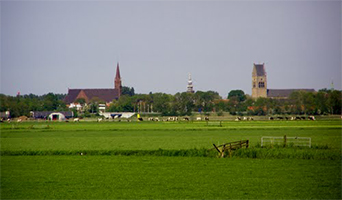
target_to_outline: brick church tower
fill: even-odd
[[[114,85],[114,89],[118,90],[119,97],[121,95],[122,87],[121,83],[121,79],[119,67],[119,63],[117,63],[116,76],[115,75]]]
[[[267,79],[264,64],[254,64],[253,68],[252,77],[252,98],[258,98],[260,97],[267,98]]]

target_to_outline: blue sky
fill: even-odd
[[[119,61],[123,85],[133,87],[137,93],[162,92],[173,94],[186,91],[188,73],[192,74],[195,90],[213,90],[219,92],[225,98],[230,90],[241,89],[251,95],[251,76],[253,63],[265,63],[268,80],[268,88],[275,89],[310,88],[316,89],[329,88],[333,80],[335,88],[341,90],[341,1],[162,1],[1,1],[1,94],[16,95],[18,91],[23,94],[67,93],[68,88],[113,88],[116,64]]]

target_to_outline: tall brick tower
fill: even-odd
[[[117,63],[116,76],[115,75],[114,85],[114,89],[117,89],[120,97],[121,94],[122,88],[121,82],[121,79],[119,67],[119,63]]]
[[[267,96],[267,79],[266,75],[265,68],[264,64],[254,64],[253,68],[252,77],[252,98],[257,98],[261,97],[266,98]]]

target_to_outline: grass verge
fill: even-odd
[[[41,151],[31,150],[24,150],[12,151],[6,150],[0,152],[0,156],[51,156],[66,155],[75,156],[79,155],[86,156],[96,156],[100,155],[105,156],[156,156],[179,157],[218,157],[218,152],[214,150],[200,149],[193,148],[195,149],[169,150],[162,149],[154,150],[68,150],[45,150]],[[342,158],[341,152],[337,150],[313,148],[253,148],[243,149],[245,148],[232,151],[230,155],[226,152],[225,157],[245,158],[262,159],[300,159],[325,160],[341,160]]]

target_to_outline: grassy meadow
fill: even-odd
[[[300,121],[224,121],[222,127],[208,126],[203,122],[97,122],[41,122],[1,123],[1,199],[167,199],[225,199],[229,198],[240,199],[273,199],[277,198],[294,199],[341,199],[341,120]],[[279,147],[269,148],[260,148],[260,140],[262,136],[285,136],[292,137],[311,137],[312,148]],[[236,150],[231,158],[217,158],[217,152],[207,150],[213,147],[212,143],[220,144],[249,139],[251,148]]]

